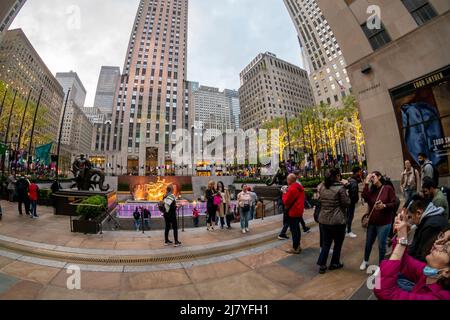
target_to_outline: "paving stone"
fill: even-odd
[[[0,294],[0,300],[32,300],[36,299],[39,293],[44,286],[38,283],[30,281],[20,281],[12,286],[4,293]]]
[[[0,294],[2,294],[8,290],[19,281],[20,281],[18,278],[7,275],[3,273],[0,273]]]
[[[213,279],[217,279],[241,273],[245,272],[250,270],[250,268],[237,260],[227,261],[228,262],[209,264],[207,265],[194,267],[187,270],[186,271],[191,280],[195,283],[200,282],[207,280]]]
[[[179,287],[167,288],[163,288],[152,290],[126,291],[120,293],[119,298],[121,300],[200,300],[201,297],[197,290],[195,286],[191,284]]]
[[[191,281],[184,270],[183,269],[179,270],[174,270],[151,272],[140,273],[130,274],[125,274],[126,280],[124,289],[126,290],[135,291],[149,289],[166,288],[183,286],[191,283]]]
[[[28,263],[17,261],[12,263],[1,269],[1,272],[11,276],[26,280],[29,280],[45,284],[49,283],[54,276],[58,273],[60,269],[50,267],[46,267]]]

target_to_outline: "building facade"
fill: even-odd
[[[347,69],[360,107],[361,118],[366,137],[368,166],[372,170],[378,170],[391,176],[393,180],[400,180],[404,160],[410,160],[417,167],[417,156],[419,152],[425,152],[439,170],[444,184],[449,184],[450,142],[450,47],[450,2],[443,0],[411,0],[373,1],[369,4],[367,0],[340,0],[331,2],[324,0],[318,0],[319,5],[340,44],[348,65]],[[380,20],[374,20],[369,5],[376,5],[380,10]]]
[[[4,34],[8,29],[17,15],[20,10],[23,6],[25,4],[26,0],[2,0],[0,4],[0,43],[2,40],[2,38]]]
[[[93,124],[82,110],[83,109],[86,97],[86,91],[77,73],[70,71],[71,72],[57,73],[56,78],[60,83],[64,90],[66,97],[70,88],[70,93],[68,98],[66,111],[64,119],[61,143],[70,147],[71,153],[71,158],[73,159],[80,154],[90,154],[92,141],[93,129]],[[63,109],[65,105],[61,105],[61,109]]]
[[[232,120],[232,113],[231,106],[228,99],[223,91],[221,91],[217,88],[205,86],[200,86],[193,94],[193,98],[192,105],[194,109],[195,117],[194,125],[196,129],[201,129],[203,132],[203,136],[207,141],[211,141],[213,137],[220,136],[228,130],[235,129]]]
[[[240,127],[245,130],[260,128],[265,122],[270,121],[278,117],[285,117],[286,115],[290,118],[298,116],[304,108],[312,107],[314,104],[314,98],[307,72],[299,67],[278,58],[273,54],[268,52],[259,54],[240,74],[241,84],[239,91],[240,108],[241,112],[240,117]]]
[[[225,89],[224,92],[226,98],[227,98],[229,106],[230,106],[231,118],[232,125],[235,130],[241,129],[240,128],[240,107],[239,96],[239,92],[235,90]]]
[[[100,73],[95,97],[94,106],[95,107],[100,109],[102,113],[107,114],[112,114],[114,107],[114,103],[117,90],[120,85],[120,67],[102,66]]]
[[[316,104],[326,103],[337,107],[342,105],[342,99],[351,93],[351,83],[347,73],[345,60],[337,40],[331,28],[318,5],[316,0],[283,0],[286,6],[297,30],[299,42],[310,72],[310,78],[313,89]]]
[[[137,12],[131,35],[115,106],[112,117],[113,132],[111,138],[111,149],[119,153],[113,161],[113,168],[120,167],[123,173],[127,173],[143,175],[152,174],[154,167],[172,167],[172,152],[175,148],[176,142],[176,129],[180,128],[189,129],[189,103],[186,103],[187,89],[186,80],[188,0],[169,0],[163,1],[141,0]]]
[[[42,110],[45,117],[45,126],[37,126],[35,129],[35,137],[39,136],[46,137],[51,141],[57,142],[58,137],[61,109],[64,99],[64,92],[62,87],[43,61],[21,29],[5,31],[3,40],[0,46],[0,80],[4,81],[9,87],[10,91],[17,90],[18,95],[25,101],[31,89],[30,101],[37,105],[41,88],[42,94],[39,109]],[[34,139],[35,143],[39,143],[38,139]]]

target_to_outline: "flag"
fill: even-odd
[[[40,162],[47,166],[50,165],[50,153],[53,143],[49,143],[49,144],[44,145],[36,148],[36,153],[35,151],[36,158],[38,158]]]
[[[4,144],[0,143],[0,156],[2,156],[6,154],[7,146]]]

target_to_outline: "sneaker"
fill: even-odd
[[[357,235],[352,232],[349,233],[348,234],[347,232],[346,237],[351,238],[357,238]]]
[[[165,244],[165,246],[171,246],[169,245],[173,244],[173,242],[169,240],[170,241],[166,241]]]
[[[304,233],[307,234],[311,232],[311,228],[308,228],[308,227],[304,229]]]
[[[280,240],[287,240],[290,238],[286,235],[279,235],[278,238]]]
[[[367,269],[369,263],[367,261],[363,261],[360,266],[360,270],[363,271]]]
[[[177,241],[176,243],[175,241],[174,247],[178,247],[181,246],[181,242]]]
[[[242,233],[245,234],[246,232],[246,230],[244,229],[242,229]]]
[[[228,231],[229,230],[233,228],[230,226],[227,227]]]
[[[335,270],[342,269],[344,266],[345,265],[341,263],[339,264],[334,264],[330,265],[329,269],[330,271]]]
[[[319,274],[325,274],[327,270],[327,267],[325,266],[321,266],[319,270]]]
[[[245,232],[250,232],[249,228],[244,229],[247,231]]]

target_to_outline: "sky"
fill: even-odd
[[[269,51],[276,54],[280,58],[302,67],[301,52],[294,25],[282,0],[189,0],[188,37],[188,80],[223,89],[238,89],[240,85],[239,74],[259,53]],[[106,65],[123,67],[126,52],[139,0],[27,0],[10,28],[22,28],[32,44],[52,73],[73,71],[77,72],[87,91],[86,106],[93,106],[100,67]]]

